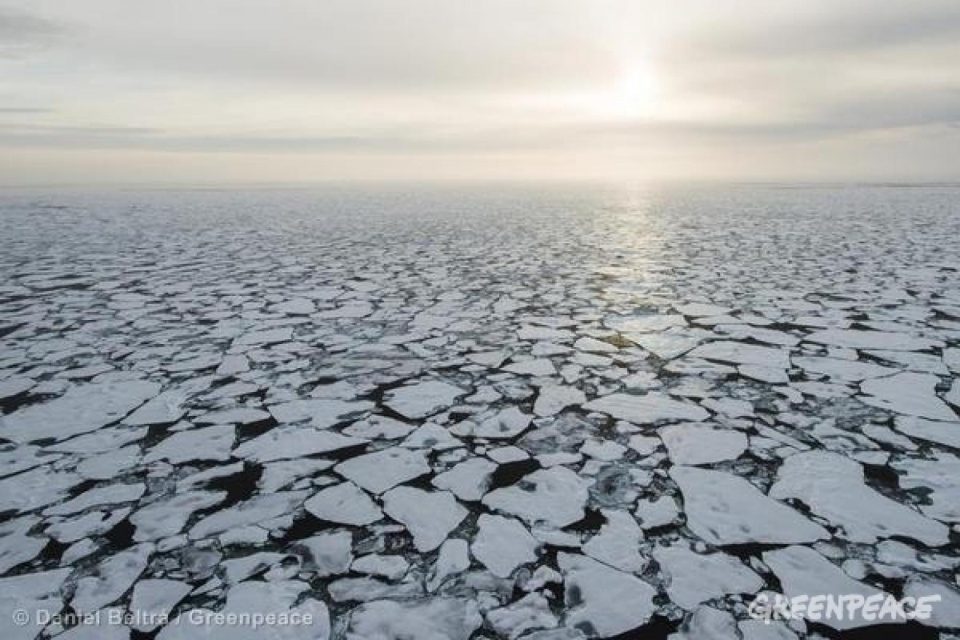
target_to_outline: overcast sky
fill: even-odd
[[[286,182],[355,179],[863,180],[960,180],[960,0],[620,0],[0,0],[0,184]]]

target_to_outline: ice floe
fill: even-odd
[[[478,519],[478,529],[471,546],[471,551],[474,557],[483,564],[495,575],[501,577],[509,577],[518,566],[535,560],[539,545],[522,524],[514,519],[495,515],[481,514]]]
[[[362,604],[351,612],[345,638],[349,640],[402,640],[413,638],[420,640],[468,640],[474,631],[484,622],[474,601],[464,598],[441,597],[418,602],[403,602],[391,600],[379,600]]]
[[[709,413],[702,408],[692,404],[672,399],[664,394],[657,392],[652,392],[642,395],[638,395],[618,393],[605,396],[583,404],[584,409],[606,413],[615,418],[638,424],[647,424],[665,420],[687,420],[700,421],[709,417]]]
[[[482,501],[487,507],[512,515],[518,516],[529,524],[543,522],[558,527],[563,527],[579,520],[584,516],[584,509],[588,495],[586,481],[572,471],[564,467],[555,467],[535,471],[523,477],[519,484],[494,490],[484,496]]]
[[[709,544],[724,545],[753,543],[770,544],[784,544],[813,541],[830,537],[825,529],[784,504],[767,496],[741,477],[724,472],[693,467],[675,466],[670,471],[670,476],[678,485],[683,495],[687,526],[697,535]]]
[[[662,571],[666,581],[666,589],[671,601],[688,610],[692,610],[701,603],[731,594],[755,593],[763,587],[764,580],[735,557],[721,552],[703,554],[694,552],[684,545],[656,548],[652,554]]]
[[[340,475],[371,493],[379,494],[397,485],[425,474],[430,473],[431,469],[423,453],[401,447],[394,447],[383,450],[351,458],[337,465],[334,470]]]
[[[29,442],[51,438],[62,440],[72,436],[93,431],[121,419],[160,391],[160,387],[157,383],[139,380],[85,385],[79,385],[70,389],[63,395],[47,402],[26,407],[0,418],[0,437],[17,442]]]
[[[891,376],[866,380],[860,384],[860,390],[867,395],[859,397],[864,403],[899,413],[933,420],[952,421],[960,421],[960,416],[935,394],[935,388],[939,381],[937,377],[931,374],[904,372]]]
[[[839,596],[856,594],[865,597],[876,595],[889,595],[881,590],[853,579],[826,558],[809,547],[799,546],[792,546],[762,553],[764,563],[773,571],[782,586],[784,594],[789,597],[817,594],[831,595],[835,598]],[[824,616],[821,623],[839,630],[851,629],[876,624],[876,620],[865,619],[861,608],[852,615],[838,616]]]
[[[564,578],[566,615],[563,622],[566,626],[580,630],[589,637],[608,637],[623,633],[641,626],[647,622],[655,610],[653,601],[656,591],[652,586],[640,579],[584,556],[560,552],[557,561]]]
[[[359,526],[370,524],[379,520],[383,517],[380,509],[368,495],[351,482],[345,482],[322,490],[307,500],[304,504],[305,509],[317,518],[338,523]]]
[[[777,480],[770,489],[769,496],[781,499],[794,498],[803,502],[814,513],[825,519],[838,528],[837,535],[855,542],[871,543],[881,538],[900,536],[915,539],[929,546],[939,546],[948,543],[949,529],[941,523],[928,519],[912,508],[884,496],[865,485],[862,467],[855,461],[831,451],[807,451],[788,457],[778,471]]]
[[[232,452],[234,456],[262,463],[271,461],[295,458],[326,453],[357,446],[365,445],[367,440],[326,430],[320,430],[307,426],[291,426],[273,429],[253,439],[245,441]]]
[[[388,393],[384,404],[394,411],[409,419],[423,418],[434,414],[450,406],[459,397],[466,394],[465,390],[451,384],[436,380],[429,380],[409,386],[401,387]]]
[[[273,193],[118,194],[0,194],[0,413],[0,638],[34,640],[38,625],[15,626],[9,609],[168,612],[178,624],[49,626],[40,638],[127,640],[130,634],[167,640],[275,638],[580,640],[616,636],[781,640],[834,635],[826,625],[751,621],[746,607],[757,593],[884,589],[895,595],[942,594],[928,627],[957,629],[956,541],[960,506],[960,294],[956,281],[960,227],[955,188],[853,189],[762,189],[658,193],[628,201],[611,194],[548,199],[547,209],[509,191],[449,196],[301,193]],[[193,624],[187,615],[249,612],[314,614],[313,625],[253,629]],[[269,225],[243,208],[248,196],[271,213]]]
[[[392,518],[403,524],[412,535],[415,547],[422,552],[430,551],[440,546],[447,536],[467,515],[467,510],[457,502],[453,494],[445,491],[428,492],[411,487],[401,486],[390,490],[383,495],[383,511]]]
[[[746,436],[741,432],[730,429],[719,429],[702,423],[682,423],[663,427],[658,430],[658,434],[666,447],[672,462],[679,465],[698,465],[734,459],[746,450],[748,444]]]
[[[639,573],[646,567],[647,559],[640,552],[640,545],[644,537],[641,529],[634,518],[628,512],[604,508],[601,512],[606,521],[601,527],[598,533],[591,537],[582,547],[583,552],[590,557],[623,571]]]

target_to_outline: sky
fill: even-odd
[[[960,181],[960,3],[956,0],[474,0],[0,0],[0,185],[292,183],[347,180],[916,181]]]

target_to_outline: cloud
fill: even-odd
[[[15,58],[33,50],[47,46],[65,32],[64,25],[33,14],[0,6],[0,58]]]
[[[960,4],[951,0],[928,0],[904,3],[878,3],[871,0],[839,0],[835,2],[784,3],[791,11],[764,17],[762,9],[759,20],[741,20],[720,30],[705,27],[696,30],[682,43],[683,47],[698,50],[701,56],[746,57],[822,57],[873,50],[955,43],[960,29]]]
[[[584,12],[582,2],[559,0],[546,12],[538,1],[489,0],[481,6],[444,0],[420,0],[415,4],[377,0],[325,0],[319,3],[277,2],[266,8],[262,2],[246,0],[206,0],[202,2],[139,3],[134,13],[126,0],[87,0],[83,3],[59,3],[36,0],[38,18],[21,14],[22,19],[55,28],[55,21],[39,15],[53,15],[83,34],[72,43],[80,56],[108,69],[180,78],[205,78],[217,82],[251,82],[278,85],[292,82],[375,91],[472,86],[497,87],[536,84],[561,84],[602,72],[610,63],[609,46],[593,25],[593,11]]]
[[[35,107],[4,107],[0,106],[0,115],[5,114],[12,114],[16,115],[25,114],[41,114],[52,113],[55,111],[49,108]]]
[[[597,172],[636,155],[687,165],[691,176],[714,170],[704,149],[725,153],[750,148],[742,170],[763,172],[796,146],[844,148],[846,162],[868,151],[858,142],[875,135],[895,141],[904,154],[874,155],[854,164],[874,169],[881,160],[894,164],[950,155],[931,132],[955,131],[960,115],[960,80],[954,66],[960,55],[960,3],[954,0],[878,3],[873,0],[784,0],[780,2],[689,0],[681,5],[639,0],[554,0],[548,10],[540,0],[490,0],[480,3],[421,0],[413,4],[381,0],[279,0],[267,7],[260,0],[213,0],[131,4],[126,0],[0,0],[0,153],[23,154],[25,149],[76,154],[96,149],[99,156],[222,154],[226,163],[253,153],[294,162],[297,156],[391,156],[391,169],[409,158],[496,155],[504,170],[528,171],[522,156],[550,157],[550,167],[598,162]],[[632,70],[648,68],[656,75],[657,96],[633,114],[615,91]],[[820,155],[805,171],[831,171]]]

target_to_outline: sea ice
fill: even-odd
[[[564,467],[553,467],[535,471],[523,477],[519,484],[495,490],[485,495],[482,501],[485,506],[519,517],[530,524],[542,522],[558,527],[564,527],[584,517],[584,507],[587,501],[587,483],[574,472]]]
[[[140,380],[133,380],[110,383],[79,385],[71,388],[62,396],[43,403],[29,406],[0,417],[0,437],[19,443],[29,442],[49,438],[60,440],[95,430],[119,420],[159,392],[161,386],[156,383]]]
[[[786,544],[830,538],[828,532],[787,506],[765,495],[741,477],[724,472],[684,466],[674,466],[670,471],[670,475],[680,488],[683,495],[688,528],[709,544],[722,545],[754,543],[769,544]]]
[[[404,524],[413,537],[415,547],[421,552],[427,552],[439,547],[449,534],[467,516],[467,510],[460,505],[451,493],[444,491],[429,492],[411,487],[401,486],[390,490],[383,495],[383,511],[390,517]]]
[[[715,428],[705,424],[689,423],[680,423],[660,428],[657,432],[667,449],[672,463],[680,465],[699,465],[734,459],[746,450],[748,443],[745,435],[737,430]]]
[[[837,536],[856,542],[872,543],[879,539],[895,536],[912,538],[930,546],[941,546],[949,541],[949,529],[942,524],[924,517],[913,509],[884,496],[865,485],[861,465],[846,457],[830,451],[807,451],[789,457],[779,469],[776,483],[770,488],[769,496],[780,499],[796,498],[839,529]]]
[[[700,421],[709,417],[709,413],[701,407],[669,398],[664,394],[657,392],[650,392],[644,395],[617,393],[601,397],[584,404],[583,408],[590,411],[597,411],[608,414],[618,419],[639,424],[649,424],[664,420],[687,420]]]
[[[720,552],[704,554],[696,553],[682,544],[668,547],[660,547],[654,550],[652,555],[661,569],[666,580],[666,589],[671,601],[688,610],[692,610],[701,603],[730,594],[754,593],[764,586],[764,580],[735,557]]]
[[[346,640],[450,640],[467,640],[482,623],[482,618],[473,599],[444,597],[420,601],[404,602],[389,600],[379,600],[362,604],[350,612]]]
[[[379,520],[383,517],[381,511],[368,495],[351,482],[345,482],[322,490],[309,499],[304,504],[305,509],[319,519],[344,524],[359,526],[370,524]]]
[[[429,380],[412,385],[398,388],[386,394],[385,405],[394,411],[409,419],[420,419],[437,413],[453,404],[459,396],[466,395],[466,391],[454,385],[437,380]]]
[[[653,601],[656,591],[651,585],[633,576],[581,555],[560,552],[557,557],[559,567],[564,576],[566,617],[565,625],[580,630],[590,637],[608,637],[627,632],[645,624],[654,613],[655,607]]]
[[[960,416],[934,394],[939,379],[931,374],[904,372],[889,377],[868,379],[860,384],[861,392],[869,395],[859,397],[861,401],[867,404],[899,413],[935,420],[960,422]]]
[[[478,520],[478,530],[471,547],[472,554],[496,576],[505,578],[510,576],[518,566],[535,560],[539,544],[518,520],[495,515],[481,514]]]
[[[819,553],[808,547],[800,546],[791,546],[762,553],[764,563],[772,570],[780,582],[784,594],[789,598],[822,594],[836,598],[842,595],[858,594],[867,597],[874,595],[888,596],[885,592],[853,579]],[[863,609],[859,609],[853,615],[835,616],[825,616],[819,622],[838,630],[852,629],[877,624],[876,620],[868,620],[863,615]]]
[[[334,468],[335,472],[371,493],[380,494],[397,485],[425,474],[430,473],[431,469],[422,452],[401,447],[395,447],[351,458],[339,464]]]

